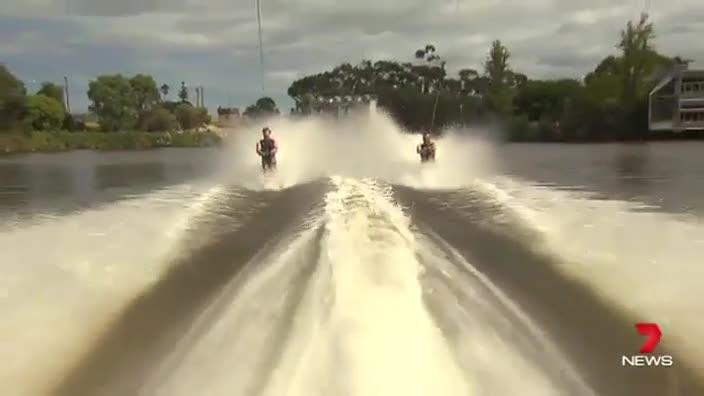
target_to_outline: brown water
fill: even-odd
[[[8,342],[0,350],[6,365],[0,372],[0,382],[22,395],[49,393],[64,395],[330,395],[424,394],[433,389],[445,394],[522,395],[704,395],[700,381],[702,349],[691,339],[704,331],[701,259],[704,255],[704,159],[702,143],[660,143],[644,145],[509,145],[495,148],[494,172],[460,188],[422,188],[350,178],[297,183],[285,189],[246,188],[226,177],[232,151],[187,149],[99,154],[90,152],[0,158],[0,250],[3,254],[0,282],[1,333]],[[675,368],[621,368],[620,355],[635,354],[642,340],[632,326],[638,319],[660,322],[664,333],[661,351],[675,355]]]

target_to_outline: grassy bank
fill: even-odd
[[[159,133],[151,132],[34,132],[30,133],[0,133],[0,154],[26,153],[33,152],[57,152],[73,150],[97,150],[102,151],[125,150],[145,150],[164,147],[206,147],[219,145],[222,140],[217,134],[210,132],[191,132],[175,133],[163,132]]]

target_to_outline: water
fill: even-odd
[[[414,153],[416,137],[404,135],[383,115],[337,123],[328,120],[274,121],[270,124],[281,147],[279,174],[262,179],[254,153],[255,132],[238,134],[225,150],[188,149],[102,154],[85,152],[0,158],[0,298],[2,334],[0,384],[20,395],[362,395],[627,395],[701,395],[704,349],[695,340],[704,332],[701,259],[704,255],[704,165],[699,142],[631,145],[496,145],[480,131],[450,135],[439,142],[438,164],[421,168]],[[620,355],[636,353],[642,340],[632,325],[641,320],[658,322],[663,328],[662,350],[675,356],[675,368],[628,369],[620,366]]]

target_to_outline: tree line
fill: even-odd
[[[159,87],[152,76],[141,74],[130,77],[117,74],[99,76],[89,83],[87,95],[91,102],[89,110],[96,117],[100,130],[107,132],[139,130],[149,132],[183,130],[193,130],[210,122],[210,118],[205,108],[195,106],[190,102],[186,84],[182,81],[177,100],[169,100],[170,87],[165,83]],[[32,94],[28,93],[24,83],[11,73],[6,66],[0,64],[0,131],[77,131],[86,129],[85,123],[67,112],[64,94],[64,87],[50,82],[44,82],[39,90]]]
[[[293,82],[287,91],[296,103],[296,112],[305,113],[317,96],[374,95],[377,99],[377,104],[409,130],[437,130],[450,125],[471,125],[500,122],[512,140],[603,140],[638,138],[647,131],[648,92],[656,82],[657,72],[691,62],[678,56],[670,57],[658,53],[653,45],[654,27],[645,13],[638,21],[628,21],[615,45],[620,53],[605,58],[582,79],[539,80],[530,78],[510,67],[511,52],[499,39],[492,42],[482,70],[463,68],[454,76],[449,76],[446,70],[446,63],[434,45],[429,44],[413,53],[416,62],[401,63],[389,60],[370,61],[366,60],[355,66],[345,63],[325,72],[307,76]]]

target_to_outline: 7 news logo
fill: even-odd
[[[662,334],[659,326],[655,323],[636,323],[635,327],[638,332],[646,338],[640,349],[640,354],[630,356],[622,355],[621,360],[622,366],[643,367],[658,366],[665,367],[669,367],[673,365],[673,358],[669,355],[654,355],[653,353],[660,341]]]

